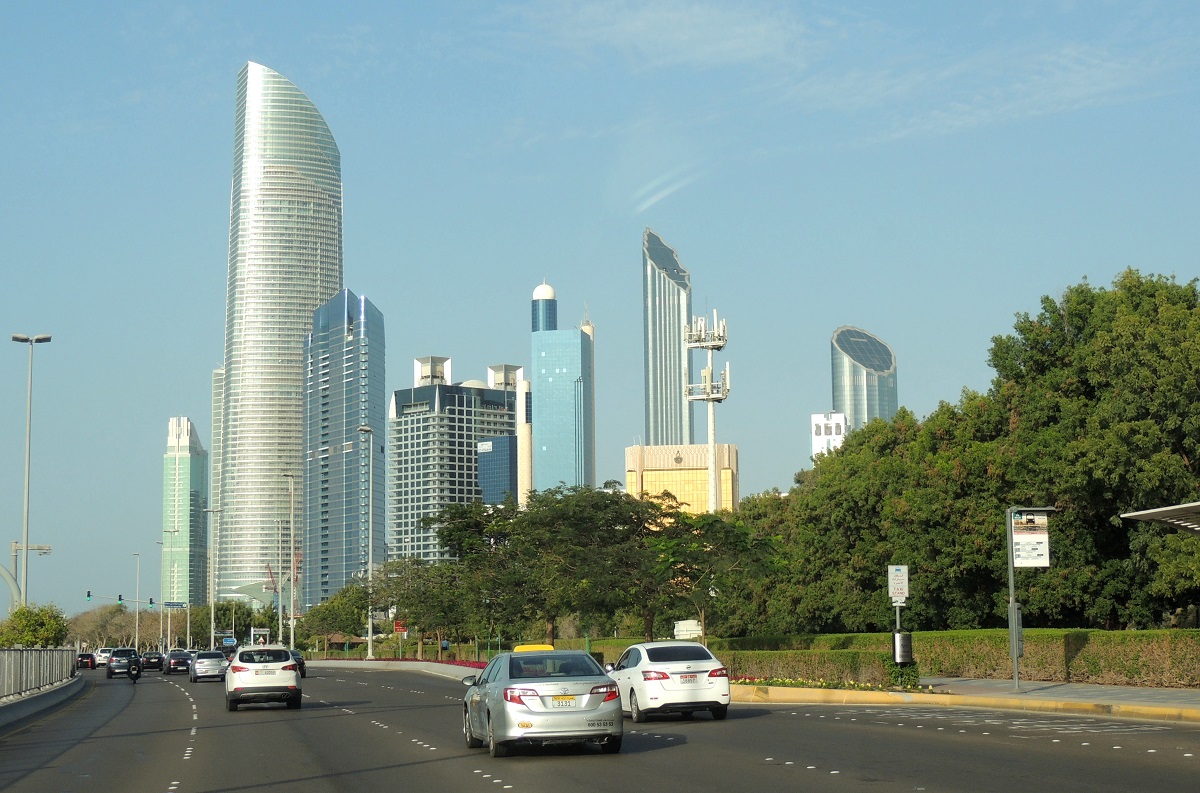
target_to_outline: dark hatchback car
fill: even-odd
[[[77,657],[77,668],[94,669],[96,668],[96,659],[94,654],[90,653],[79,653]]]
[[[176,649],[169,652],[166,657],[162,670],[163,675],[177,673],[189,673],[192,657],[190,653],[186,650]]]
[[[164,668],[164,656],[161,652],[155,651],[146,651],[142,657],[142,661],[143,671],[147,671],[152,669],[161,670]]]

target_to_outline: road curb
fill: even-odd
[[[788,704],[929,705],[941,707],[979,707],[1030,712],[1041,712],[1185,722],[1200,722],[1200,708],[1182,708],[1134,704],[1077,702],[1061,700],[1008,697],[983,697],[948,693],[926,694],[905,692],[863,691],[740,685],[731,685],[731,701],[747,703]]]
[[[49,689],[35,694],[24,696],[0,705],[0,730],[4,730],[25,719],[57,705],[78,694],[83,688],[84,680],[82,676],[76,675],[68,680]]]

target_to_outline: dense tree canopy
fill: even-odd
[[[64,645],[68,635],[67,621],[61,609],[53,605],[41,606],[17,606],[6,620],[0,623],[0,647],[59,647]]]

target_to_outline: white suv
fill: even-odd
[[[236,711],[240,703],[286,702],[288,708],[300,708],[302,700],[301,680],[298,667],[288,648],[282,645],[242,646],[235,651],[225,672],[225,690],[228,711]]]
[[[100,647],[96,653],[96,660],[97,666],[107,666],[113,648],[109,647]]]

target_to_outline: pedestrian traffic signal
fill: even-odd
[[[86,596],[86,600],[90,602],[92,598],[91,591],[87,589]]]

